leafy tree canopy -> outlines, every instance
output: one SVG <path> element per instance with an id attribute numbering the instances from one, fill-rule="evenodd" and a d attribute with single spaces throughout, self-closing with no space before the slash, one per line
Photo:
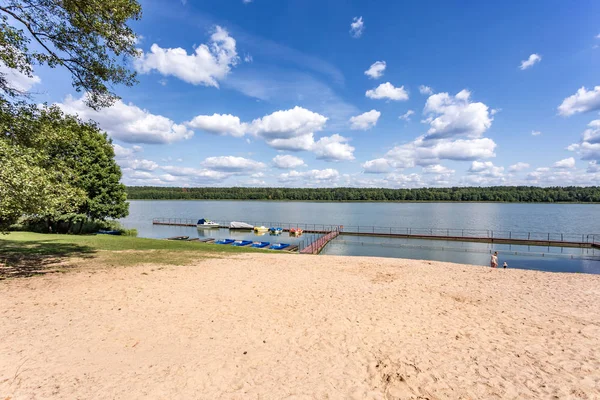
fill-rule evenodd
<path id="1" fill-rule="evenodd" d="M 4 0 L 0 5 L 0 62 L 28 76 L 33 76 L 33 65 L 43 64 L 53 67 L 62 66 L 72 74 L 73 85 L 77 91 L 85 91 L 88 105 L 95 109 L 111 105 L 119 97 L 108 87 L 113 84 L 124 84 L 130 86 L 136 82 L 135 73 L 125 66 L 126 58 L 137 55 L 135 34 L 127 24 L 129 20 L 137 20 L 141 18 L 141 7 L 136 0 Z M 16 97 L 23 94 L 11 86 L 5 75 L 0 74 L 0 90 L 9 97 Z"/>
<path id="2" fill-rule="evenodd" d="M 0 152 L 0 197 L 0 223 L 6 226 L 25 214 L 50 221 L 61 219 L 68 213 L 70 218 L 102 220 L 110 218 L 122 218 L 128 214 L 125 186 L 120 183 L 121 171 L 114 159 L 114 151 L 110 139 L 93 123 L 83 123 L 76 117 L 64 114 L 56 107 L 18 106 L 5 102 L 0 109 Z"/>

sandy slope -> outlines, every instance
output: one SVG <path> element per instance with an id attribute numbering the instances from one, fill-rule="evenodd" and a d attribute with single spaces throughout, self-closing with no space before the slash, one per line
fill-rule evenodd
<path id="1" fill-rule="evenodd" d="M 508 270 L 419 261 L 349 257 L 266 255 L 245 255 L 234 258 L 209 260 L 190 267 L 165 267 L 149 266 L 74 273 L 0 282 L 0 399 L 282 399 L 400 398 L 461 399 L 600 398 L 600 276 Z"/>

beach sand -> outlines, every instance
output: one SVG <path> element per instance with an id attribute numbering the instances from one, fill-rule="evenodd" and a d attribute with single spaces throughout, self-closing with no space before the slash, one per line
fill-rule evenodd
<path id="1" fill-rule="evenodd" d="M 35 399 L 534 399 L 600 399 L 600 276 L 500 269 L 414 260 L 350 257 L 246 254 L 227 258 L 215 258 L 182 267 L 146 265 L 126 268 L 96 269 L 0 282 L 0 400 Z"/>

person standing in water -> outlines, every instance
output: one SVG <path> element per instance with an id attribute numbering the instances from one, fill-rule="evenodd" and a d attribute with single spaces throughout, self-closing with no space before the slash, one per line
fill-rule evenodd
<path id="1" fill-rule="evenodd" d="M 490 263 L 491 261 L 491 266 L 492 268 L 496 268 L 498 265 L 498 253 L 496 252 L 494 252 L 491 257 Z"/>

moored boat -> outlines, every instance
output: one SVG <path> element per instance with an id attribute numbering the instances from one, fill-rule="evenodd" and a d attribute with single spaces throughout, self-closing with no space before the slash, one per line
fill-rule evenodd
<path id="1" fill-rule="evenodd" d="M 166 239 L 168 240 L 188 240 L 189 238 L 189 236 L 173 236 L 175 237 L 170 237 Z"/>
<path id="2" fill-rule="evenodd" d="M 223 239 L 213 242 L 216 244 L 225 245 L 229 245 L 235 242 L 235 240 L 231 239 Z"/>
<path id="3" fill-rule="evenodd" d="M 267 227 L 263 226 L 256 226 L 253 228 L 255 232 L 267 232 L 269 229 Z"/>
<path id="4" fill-rule="evenodd" d="M 249 224 L 244 222 L 232 221 L 229 226 L 229 229 L 236 229 L 247 230 L 251 230 L 253 229 L 253 225 Z"/>
<path id="5" fill-rule="evenodd" d="M 246 240 L 237 240 L 232 243 L 232 246 L 242 247 L 245 246 L 252 244 L 252 241 Z"/>
<path id="6" fill-rule="evenodd" d="M 300 228 L 290 228 L 289 230 L 289 234 L 292 236 L 299 236 L 303 234 L 303 230 Z"/>
<path id="7" fill-rule="evenodd" d="M 283 231 L 284 230 L 280 227 L 271 227 L 270 229 L 269 227 L 269 232 L 276 235 L 281 234 Z"/>
<path id="8" fill-rule="evenodd" d="M 275 243 L 269 247 L 269 249 L 276 250 L 282 250 L 290 246 L 290 244 L 282 243 Z"/>
<path id="9" fill-rule="evenodd" d="M 199 219 L 197 223 L 197 228 L 205 229 L 206 228 L 219 228 L 219 223 L 207 219 L 201 218 L 203 219 Z"/>
<path id="10" fill-rule="evenodd" d="M 249 247 L 258 248 L 262 248 L 266 247 L 270 245 L 270 242 L 253 242 L 251 246 Z"/>

